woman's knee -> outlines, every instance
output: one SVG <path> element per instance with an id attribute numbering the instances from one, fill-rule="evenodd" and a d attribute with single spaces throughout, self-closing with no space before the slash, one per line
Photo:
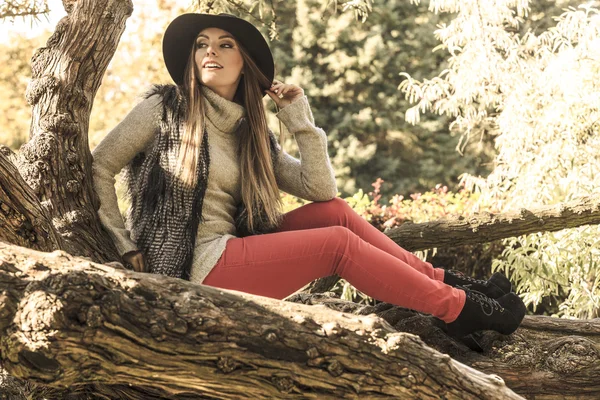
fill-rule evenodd
<path id="1" fill-rule="evenodd" d="M 344 214 L 348 212 L 351 208 L 345 200 L 338 197 L 332 199 L 324 202 L 313 203 L 316 204 L 323 210 L 329 214 Z"/>
<path id="2" fill-rule="evenodd" d="M 356 234 L 346 227 L 344 226 L 337 225 L 324 228 L 327 233 L 327 241 L 340 252 L 344 252 L 348 250 L 350 245 L 358 238 Z"/>

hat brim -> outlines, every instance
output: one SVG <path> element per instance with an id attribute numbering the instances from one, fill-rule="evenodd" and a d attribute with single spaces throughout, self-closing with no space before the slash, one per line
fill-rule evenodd
<path id="1" fill-rule="evenodd" d="M 274 63 L 271 51 L 265 39 L 258 29 L 248 21 L 229 15 L 220 15 L 190 13 L 180 15 L 171 22 L 165 32 L 163 39 L 163 54 L 166 67 L 173 80 L 179 85 L 183 84 L 184 72 L 189 54 L 193 47 L 193 43 L 199 33 L 206 28 L 213 27 L 222 29 L 232 34 L 238 42 L 243 45 L 259 68 L 272 84 L 274 77 Z M 264 87 L 263 90 L 270 88 Z"/>

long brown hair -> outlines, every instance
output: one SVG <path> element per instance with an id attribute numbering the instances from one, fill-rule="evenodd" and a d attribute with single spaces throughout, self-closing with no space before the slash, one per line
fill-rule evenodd
<path id="1" fill-rule="evenodd" d="M 243 60 L 243 73 L 233 100 L 245 107 L 249 129 L 240 129 L 239 146 L 238 150 L 241 174 L 242 190 L 242 199 L 248 211 L 248 229 L 252 232 L 255 224 L 254 217 L 261 204 L 264 209 L 270 225 L 276 225 L 280 220 L 282 203 L 272 164 L 269 134 L 263 101 L 264 94 L 261 87 L 268 87 L 271 82 L 260 70 L 245 48 L 237 41 Z M 200 72 L 195 62 L 196 42 L 195 39 L 185 70 L 182 91 L 187 100 L 184 128 L 180 146 L 177 168 L 180 180 L 188 187 L 195 187 L 197 183 L 197 167 L 205 124 L 205 117 L 202 99 Z M 280 144 L 283 138 L 280 126 Z"/>

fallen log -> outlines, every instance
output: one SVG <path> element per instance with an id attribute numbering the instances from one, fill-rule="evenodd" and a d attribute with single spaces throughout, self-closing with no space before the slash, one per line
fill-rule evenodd
<path id="1" fill-rule="evenodd" d="M 595 399 L 600 398 L 600 318 L 589 320 L 579 320 L 552 318 L 545 316 L 526 316 L 518 331 L 508 337 L 491 331 L 485 332 L 480 340 L 484 353 L 472 352 L 467 346 L 454 340 L 446 335 L 441 328 L 443 323 L 438 319 L 385 303 L 369 306 L 344 301 L 327 294 L 316 294 L 298 293 L 287 300 L 312 305 L 323 305 L 333 310 L 358 315 L 369 315 L 374 313 L 385 320 L 397 330 L 412 333 L 422 338 L 427 345 L 459 361 L 484 372 L 496 374 L 501 377 L 512 390 L 525 397 L 539 399 L 556 399 L 560 398 Z"/>
<path id="2" fill-rule="evenodd" d="M 375 316 L 358 316 L 334 312 L 324 307 L 302 305 L 203 286 L 158 275 L 136 273 L 90 262 L 63 252 L 44 253 L 0 242 L 0 288 L 2 295 L 0 306 L 0 347 L 2 364 L 11 375 L 56 387 L 72 387 L 98 383 L 109 386 L 148 388 L 179 399 L 188 396 L 229 399 L 306 398 L 456 398 L 520 399 L 499 377 L 482 373 L 430 348 L 416 335 L 397 332 L 385 321 Z"/>

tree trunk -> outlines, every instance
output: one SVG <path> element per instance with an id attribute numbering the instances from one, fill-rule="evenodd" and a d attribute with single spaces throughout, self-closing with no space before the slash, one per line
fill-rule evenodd
<path id="1" fill-rule="evenodd" d="M 194 396 L 264 399 L 287 397 L 304 398 L 408 398 L 423 397 L 511 399 L 519 398 L 497 377 L 487 376 L 429 348 L 417 336 L 397 332 L 387 323 L 374 316 L 357 317 L 329 310 L 217 289 L 163 276 L 114 269 L 71 256 L 63 252 L 44 253 L 0 243 L 0 289 L 4 295 L 0 310 L 1 353 L 3 365 L 11 375 L 50 385 L 73 386 L 94 382 L 109 385 L 131 385 L 157 389 L 171 396 Z"/>
<path id="2" fill-rule="evenodd" d="M 63 249 L 70 253 L 85 256 L 101 262 L 118 259 L 116 248 L 102 228 L 96 214 L 99 203 L 92 186 L 91 157 L 87 136 L 92 103 L 105 71 L 115 51 L 125 27 L 125 22 L 133 10 L 131 0 L 65 1 L 64 5 L 69 15 L 59 21 L 46 46 L 38 49 L 32 57 L 32 79 L 28 86 L 26 98 L 32 109 L 32 121 L 29 142 L 23 145 L 20 150 L 17 165 L 22 176 L 38 198 L 58 233 L 63 238 Z"/>
<path id="3" fill-rule="evenodd" d="M 8 148 L 0 145 L 0 240 L 21 246 L 43 251 L 49 251 L 64 248 L 62 238 L 56 232 L 46 211 L 41 206 L 37 198 L 28 185 L 22 178 L 12 161 L 16 155 Z"/>

